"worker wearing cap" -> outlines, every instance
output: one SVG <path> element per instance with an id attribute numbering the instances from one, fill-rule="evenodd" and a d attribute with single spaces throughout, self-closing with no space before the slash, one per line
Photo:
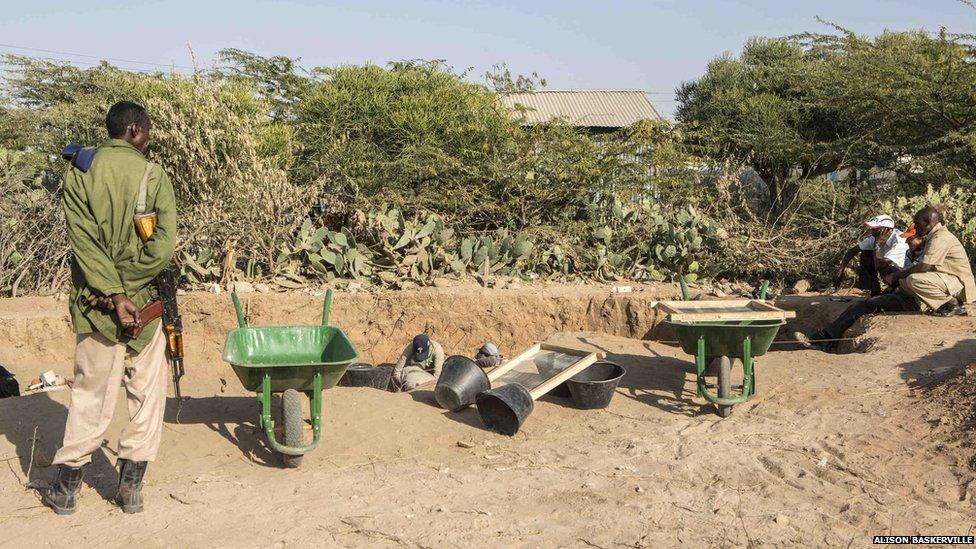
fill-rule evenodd
<path id="1" fill-rule="evenodd" d="M 925 207 L 915 214 L 913 227 L 905 233 L 912 233 L 924 239 L 925 245 L 918 263 L 888 276 L 886 281 L 897 284 L 935 316 L 967 316 L 966 304 L 976 302 L 976 283 L 969 258 L 960 241 L 943 225 L 941 212 L 933 207 Z"/>
<path id="2" fill-rule="evenodd" d="M 896 228 L 894 220 L 888 215 L 881 214 L 863 223 L 871 233 L 846 252 L 834 275 L 834 282 L 837 287 L 841 284 L 845 270 L 852 259 L 859 255 L 858 279 L 855 285 L 858 289 L 869 290 L 872 297 L 882 293 L 879 277 L 884 277 L 908 266 L 906 254 L 909 250 L 906 240 Z"/>
<path id="3" fill-rule="evenodd" d="M 502 357 L 496 345 L 492 342 L 488 342 L 481 346 L 475 355 L 475 362 L 483 369 L 490 369 L 499 366 L 502 361 Z"/>
<path id="4" fill-rule="evenodd" d="M 425 334 L 419 334 L 413 338 L 412 342 L 404 349 L 394 368 L 393 379 L 401 391 L 409 391 L 438 379 L 445 359 L 443 348 L 438 342 L 432 340 Z"/>
<path id="5" fill-rule="evenodd" d="M 884 282 L 898 286 L 893 291 L 851 304 L 831 325 L 809 336 L 796 331 L 793 336 L 803 347 L 827 351 L 835 347 L 835 343 L 861 316 L 881 312 L 901 312 L 920 311 L 923 304 L 933 314 L 939 316 L 952 316 L 967 315 L 965 304 L 976 301 L 976 286 L 968 256 L 958 239 L 943 226 L 941 213 L 935 208 L 927 206 L 915 214 L 913 227 L 898 236 L 905 239 L 920 238 L 926 243 L 917 262 L 886 276 Z"/>

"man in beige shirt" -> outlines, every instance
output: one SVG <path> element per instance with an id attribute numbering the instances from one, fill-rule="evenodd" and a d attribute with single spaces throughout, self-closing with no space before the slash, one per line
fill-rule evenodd
<path id="1" fill-rule="evenodd" d="M 883 312 L 909 312 L 920 311 L 922 304 L 937 316 L 967 315 L 965 305 L 976 300 L 976 284 L 969 259 L 960 241 L 943 226 L 940 212 L 936 208 L 928 207 L 919 211 L 914 218 L 914 237 L 924 239 L 924 248 L 918 261 L 906 268 L 884 277 L 885 283 L 894 286 L 896 290 L 863 300 L 855 301 L 837 317 L 830 325 L 809 336 L 799 332 L 794 333 L 795 340 L 805 348 L 828 351 L 835 347 L 835 343 L 861 316 Z M 913 237 L 911 228 L 900 236 L 904 238 Z"/>
<path id="2" fill-rule="evenodd" d="M 915 215 L 914 224 L 916 235 L 924 239 L 925 245 L 922 256 L 917 264 L 887 276 L 886 282 L 899 284 L 901 288 L 937 316 L 959 316 L 968 314 L 965 305 L 976 300 L 976 283 L 969 258 L 961 242 L 942 223 L 942 216 L 936 208 L 926 206 Z"/>

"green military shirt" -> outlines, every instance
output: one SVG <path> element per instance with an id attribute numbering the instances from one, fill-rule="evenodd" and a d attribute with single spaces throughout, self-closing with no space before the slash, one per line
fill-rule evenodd
<path id="1" fill-rule="evenodd" d="M 86 173 L 70 165 L 64 178 L 63 201 L 69 242 L 74 253 L 72 264 L 72 289 L 69 302 L 70 312 L 75 333 L 82 334 L 98 332 L 112 341 L 125 344 L 134 351 L 140 351 L 149 343 L 159 324 L 159 320 L 153 321 L 136 340 L 125 337 L 115 311 L 106 311 L 87 305 L 86 298 L 94 292 L 107 296 L 123 292 L 141 309 L 154 297 L 150 283 L 170 261 L 174 252 L 176 239 L 176 205 L 172 185 L 166 173 L 156 165 L 150 172 L 147 188 L 147 212 L 155 211 L 158 215 L 157 227 L 149 240 L 143 244 L 136 231 L 133 219 L 141 180 L 148 161 L 135 147 L 120 139 L 109 139 L 98 147 L 92 164 Z"/>

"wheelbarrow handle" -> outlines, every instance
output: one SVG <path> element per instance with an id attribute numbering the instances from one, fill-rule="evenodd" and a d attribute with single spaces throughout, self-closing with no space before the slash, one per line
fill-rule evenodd
<path id="1" fill-rule="evenodd" d="M 235 310 L 238 322 L 240 328 L 248 327 L 246 321 L 241 305 L 239 298 L 236 292 L 232 292 L 231 296 L 232 300 Z"/>
<path id="2" fill-rule="evenodd" d="M 322 320 L 321 324 L 328 327 L 330 318 L 331 306 L 333 297 L 333 293 L 332 289 L 327 289 L 323 305 Z"/>

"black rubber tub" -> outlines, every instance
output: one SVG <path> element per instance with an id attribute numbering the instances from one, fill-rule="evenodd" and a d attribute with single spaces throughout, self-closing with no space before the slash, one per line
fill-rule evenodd
<path id="1" fill-rule="evenodd" d="M 379 389 L 384 391 L 389 390 L 392 375 L 394 367 L 390 364 L 384 364 L 376 366 L 366 363 L 354 363 L 349 366 L 344 375 L 340 380 L 339 385 L 353 387 L 369 387 Z"/>
<path id="2" fill-rule="evenodd" d="M 609 405 L 621 378 L 627 373 L 623 367 L 610 361 L 599 361 L 591 365 L 571 378 L 566 382 L 573 401 L 576 407 L 582 409 L 600 409 L 605 408 Z"/>
<path id="3" fill-rule="evenodd" d="M 512 436 L 516 434 L 521 426 L 534 408 L 534 402 L 530 393 L 522 385 L 511 383 L 478 394 L 476 398 L 476 405 L 483 422 L 489 429 L 505 435 Z"/>
<path id="4" fill-rule="evenodd" d="M 448 357 L 443 366 L 442 371 L 434 390 L 436 400 L 441 407 L 454 412 L 459 411 L 474 403 L 477 395 L 491 388 L 490 381 L 482 369 L 472 359 L 459 355 Z"/>

